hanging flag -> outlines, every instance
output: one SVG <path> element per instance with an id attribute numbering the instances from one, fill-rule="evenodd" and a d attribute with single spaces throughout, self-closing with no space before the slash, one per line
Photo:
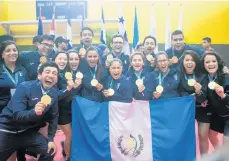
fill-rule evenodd
<path id="1" fill-rule="evenodd" d="M 42 19 L 42 15 L 41 6 L 40 8 L 39 18 L 38 25 L 38 30 L 37 35 L 43 35 L 43 26 Z"/>
<path id="2" fill-rule="evenodd" d="M 53 8 L 52 23 L 51 21 L 50 32 L 50 36 L 54 36 L 52 37 L 55 38 L 55 25 L 56 27 L 55 20 L 55 5 Z"/>
<path id="3" fill-rule="evenodd" d="M 168 4 L 167 15 L 166 25 L 165 38 L 165 50 L 166 50 L 171 47 L 171 38 L 170 23 L 170 4 Z"/>
<path id="4" fill-rule="evenodd" d="M 150 27 L 150 36 L 152 36 L 156 38 L 157 41 L 156 27 L 156 22 L 155 11 L 154 4 L 152 4 L 151 14 Z M 159 52 L 158 51 L 158 45 L 156 45 L 154 52 L 155 53 Z"/>
<path id="5" fill-rule="evenodd" d="M 137 10 L 135 6 L 134 19 L 134 31 L 133 36 L 134 34 L 133 40 L 132 49 L 135 50 L 139 42 L 139 36 L 138 25 Z"/>
<path id="6" fill-rule="evenodd" d="M 82 6 L 83 10 L 83 14 L 81 18 L 82 18 L 81 21 L 81 30 L 84 26 L 85 28 L 85 5 L 86 4 L 82 3 L 79 5 Z"/>
<path id="7" fill-rule="evenodd" d="M 119 34 L 121 34 L 124 38 L 124 43 L 123 50 L 124 54 L 129 55 L 130 55 L 130 50 L 128 40 L 127 33 L 125 27 L 125 22 L 122 9 L 120 5 L 119 8 L 119 15 L 118 20 L 119 30 Z"/>
<path id="8" fill-rule="evenodd" d="M 70 16 L 68 13 L 67 20 L 67 39 L 69 40 L 68 45 L 68 50 L 72 48 L 72 34 L 71 21 Z"/>
<path id="9" fill-rule="evenodd" d="M 106 44 L 106 34 L 105 25 L 104 14 L 103 9 L 102 7 L 102 11 L 101 22 L 101 30 L 100 39 L 101 43 Z"/>
<path id="10" fill-rule="evenodd" d="M 190 161 L 195 160 L 196 154 L 195 123 L 195 100 L 194 96 L 180 97 L 169 99 L 146 101 L 135 101 L 131 103 L 112 102 L 106 102 L 100 103 L 91 101 L 79 96 L 73 100 L 72 109 L 72 137 L 72 147 L 71 160 L 78 161 L 150 161 L 170 161 Z"/>
<path id="11" fill-rule="evenodd" d="M 179 17 L 178 30 L 181 30 L 182 32 L 183 28 L 183 15 L 182 8 L 182 4 L 180 4 L 180 10 Z"/>

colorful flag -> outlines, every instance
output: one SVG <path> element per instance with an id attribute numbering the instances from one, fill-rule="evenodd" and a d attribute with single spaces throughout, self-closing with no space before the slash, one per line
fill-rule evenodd
<path id="1" fill-rule="evenodd" d="M 102 11 L 101 15 L 102 13 L 101 18 L 101 30 L 100 39 L 101 43 L 106 44 L 106 34 L 105 25 L 104 14 L 103 9 L 102 7 Z"/>
<path id="2" fill-rule="evenodd" d="M 50 36 L 56 37 L 55 36 L 55 25 L 56 27 L 55 20 L 55 5 L 53 8 L 52 23 L 51 21 L 50 32 Z"/>
<path id="3" fill-rule="evenodd" d="M 181 97 L 177 98 L 148 101 L 135 101 L 131 103 L 111 102 L 106 102 L 100 103 L 91 101 L 87 99 L 78 96 L 73 100 L 72 109 L 72 137 L 72 149 L 71 160 L 78 161 L 150 161 L 154 160 L 161 161 L 166 161 L 170 160 L 179 161 L 188 161 L 195 160 L 196 155 L 195 124 L 195 100 L 194 96 Z"/>
<path id="4" fill-rule="evenodd" d="M 40 8 L 39 18 L 38 25 L 38 30 L 37 35 L 43 35 L 43 26 L 42 19 L 42 15 L 41 6 Z"/>
<path id="5" fill-rule="evenodd" d="M 133 36 L 134 34 L 133 41 L 132 48 L 134 51 L 139 43 L 139 36 L 138 25 L 137 10 L 135 6 L 134 15 L 134 31 Z"/>
<path id="6" fill-rule="evenodd" d="M 125 20 L 123 15 L 123 11 L 120 5 L 119 8 L 119 15 L 118 20 L 119 30 L 119 34 L 121 34 L 124 38 L 124 43 L 123 50 L 124 54 L 129 55 L 130 55 L 130 50 L 128 40 L 127 33 L 125 27 Z"/>

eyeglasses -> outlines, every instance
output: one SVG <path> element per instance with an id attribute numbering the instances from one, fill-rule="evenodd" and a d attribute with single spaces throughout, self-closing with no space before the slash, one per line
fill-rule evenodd
<path id="1" fill-rule="evenodd" d="M 177 38 L 173 39 L 173 41 L 183 41 L 185 39 L 181 38 Z"/>
<path id="2" fill-rule="evenodd" d="M 45 43 L 41 43 L 44 47 L 49 48 L 53 48 L 54 46 L 55 45 Z"/>

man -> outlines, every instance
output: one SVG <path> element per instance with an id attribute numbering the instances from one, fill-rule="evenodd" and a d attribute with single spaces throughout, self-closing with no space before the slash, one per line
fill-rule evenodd
<path id="1" fill-rule="evenodd" d="M 144 51 L 144 47 L 142 43 L 141 43 L 137 45 L 136 50 L 142 52 Z"/>
<path id="2" fill-rule="evenodd" d="M 41 35 L 40 44 L 38 45 L 38 49 L 39 50 L 35 51 L 24 52 L 20 54 L 19 59 L 23 67 L 25 67 L 28 73 L 29 78 L 30 80 L 34 80 L 37 79 L 37 71 L 39 64 L 46 62 L 51 60 L 53 47 L 54 47 L 53 37 L 48 35 L 43 35 L 42 37 Z M 42 56 L 42 60 L 41 58 Z"/>
<path id="3" fill-rule="evenodd" d="M 58 116 L 58 91 L 54 87 L 57 82 L 58 76 L 58 68 L 56 64 L 52 63 L 44 63 L 38 70 L 38 80 L 26 82 L 21 83 L 17 88 L 15 93 L 8 105 L 4 109 L 0 115 L 0 161 L 5 161 L 18 149 L 25 149 L 31 152 L 39 154 L 40 156 L 39 161 L 52 161 L 53 157 L 52 155 L 56 152 L 56 146 L 53 140 L 57 128 Z M 49 123 L 48 134 L 48 140 L 37 131 L 46 124 L 47 121 Z"/>
<path id="4" fill-rule="evenodd" d="M 110 43 L 111 49 L 111 54 L 109 54 L 103 57 L 102 62 L 102 63 L 107 69 L 109 66 L 109 62 L 110 60 L 106 58 L 108 58 L 112 57 L 112 59 L 115 58 L 117 58 L 121 60 L 123 65 L 123 74 L 126 73 L 129 67 L 130 63 L 129 55 L 126 55 L 122 52 L 124 44 L 124 39 L 122 35 L 116 34 L 111 38 L 111 45 Z"/>
<path id="5" fill-rule="evenodd" d="M 38 49 L 38 47 L 40 43 L 41 36 L 39 35 L 35 36 L 34 35 L 32 42 L 36 49 L 37 51 Z"/>
<path id="6" fill-rule="evenodd" d="M 155 49 L 157 44 L 156 38 L 151 36 L 148 36 L 144 38 L 143 45 L 144 48 L 143 53 L 144 54 L 146 59 L 145 62 L 145 66 L 146 70 L 150 72 L 153 71 L 153 70 L 155 66 L 155 60 L 156 54 L 154 52 Z"/>
<path id="7" fill-rule="evenodd" d="M 215 51 L 211 46 L 211 38 L 210 37 L 206 37 L 202 39 L 202 46 L 205 51 Z"/>
<path id="8" fill-rule="evenodd" d="M 56 38 L 55 41 L 55 45 L 57 49 L 56 48 L 57 53 L 59 51 L 67 51 L 68 47 L 68 42 L 70 41 L 66 39 L 62 36 L 60 36 Z"/>
<path id="9" fill-rule="evenodd" d="M 187 50 L 192 50 L 196 52 L 197 54 L 201 56 L 204 52 L 204 50 L 194 47 L 190 45 L 185 44 L 183 32 L 179 30 L 175 30 L 171 35 L 172 47 L 171 47 L 165 51 L 168 55 L 169 59 L 171 59 L 171 62 L 169 62 L 173 65 L 170 67 L 178 68 L 179 66 L 178 64 L 182 62 L 182 56 L 184 51 Z"/>

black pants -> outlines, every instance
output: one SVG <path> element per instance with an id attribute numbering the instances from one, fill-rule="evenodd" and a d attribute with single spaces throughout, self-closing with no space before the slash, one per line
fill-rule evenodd
<path id="1" fill-rule="evenodd" d="M 16 150 L 21 149 L 25 149 L 32 152 L 36 153 L 40 155 L 39 161 L 51 161 L 53 160 L 53 156 L 51 156 L 48 152 L 47 154 L 48 147 L 48 143 L 46 138 L 36 131 L 30 130 L 15 134 L 13 134 L 0 131 L 0 161 L 6 161 Z"/>

